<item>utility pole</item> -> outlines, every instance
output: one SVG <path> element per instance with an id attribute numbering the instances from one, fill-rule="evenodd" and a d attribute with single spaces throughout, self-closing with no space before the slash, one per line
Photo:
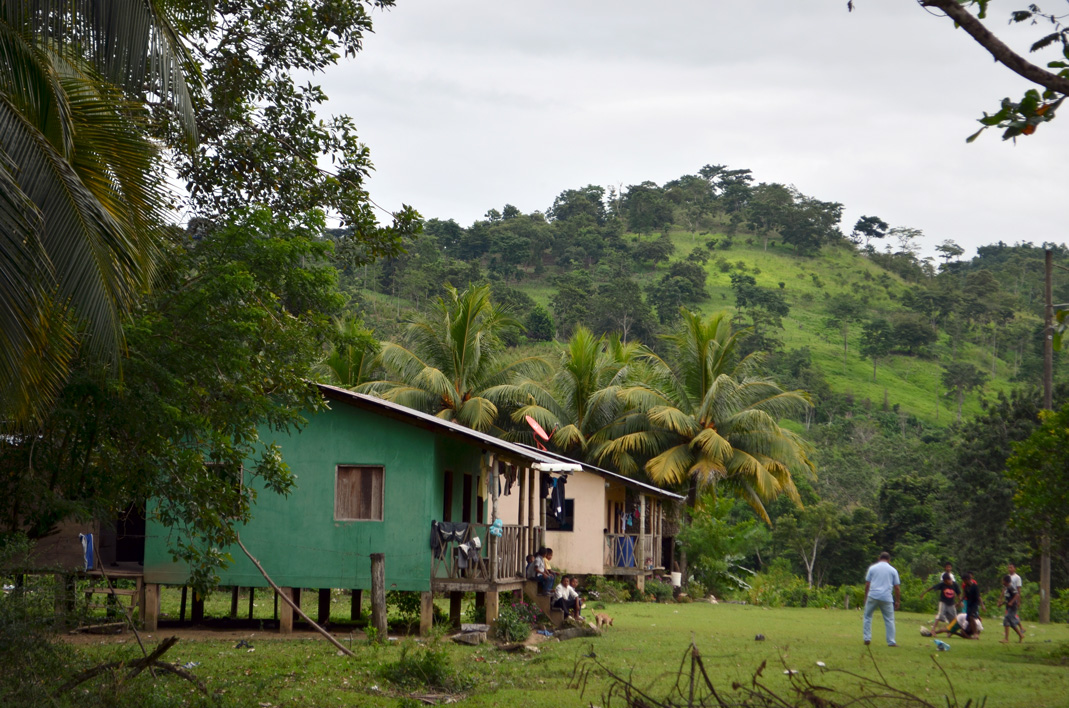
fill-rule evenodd
<path id="1" fill-rule="evenodd" d="M 1052 290 L 1053 254 L 1052 249 L 1045 249 L 1045 312 L 1043 381 L 1044 393 L 1044 410 L 1053 411 L 1053 294 Z M 1040 588 L 1039 623 L 1044 624 L 1050 623 L 1050 587 L 1051 575 L 1050 538 L 1049 531 L 1045 530 L 1040 539 Z"/>

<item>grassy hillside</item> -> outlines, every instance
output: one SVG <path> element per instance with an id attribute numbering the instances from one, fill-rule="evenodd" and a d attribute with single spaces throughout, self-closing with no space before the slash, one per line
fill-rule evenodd
<path id="1" fill-rule="evenodd" d="M 790 305 L 790 315 L 783 320 L 783 330 L 775 333 L 787 349 L 808 347 L 815 365 L 820 368 L 835 392 L 853 395 L 858 402 L 871 401 L 871 406 L 882 407 L 886 396 L 887 403 L 931 423 L 948 424 L 956 418 L 957 403 L 941 383 L 942 364 L 951 359 L 951 342 L 945 333 L 921 356 L 893 354 L 879 361 L 874 381 L 872 360 L 859 355 L 860 325 L 851 325 L 845 361 L 841 333 L 825 325 L 827 300 L 838 295 L 867 299 L 866 309 L 871 317 L 906 312 L 899 300 L 911 285 L 850 247 L 827 247 L 813 257 L 798 256 L 794 249 L 773 243 L 765 251 L 757 238 L 749 245 L 745 235 L 738 235 L 728 250 L 713 249 L 706 267 L 708 297 L 695 308 L 707 313 L 720 309 L 734 310 L 734 296 L 724 262 L 734 271 L 753 275 L 759 286 L 781 290 Z M 996 359 L 993 375 L 990 352 L 961 340 L 956 359 L 973 364 L 990 376 L 982 392 L 966 396 L 963 417 L 979 412 L 981 397 L 1011 388 L 1014 362 Z M 683 258 L 695 248 L 705 249 L 706 241 L 723 235 L 675 231 L 669 233 L 676 249 L 670 261 L 637 273 L 634 278 L 644 287 L 663 276 L 672 261 Z M 547 308 L 555 290 L 548 277 L 524 281 L 516 287 Z M 652 239 L 656 237 L 628 235 L 627 239 Z"/>

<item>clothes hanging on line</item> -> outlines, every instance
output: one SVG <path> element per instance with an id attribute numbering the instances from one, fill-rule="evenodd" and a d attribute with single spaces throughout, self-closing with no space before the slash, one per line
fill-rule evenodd
<path id="1" fill-rule="evenodd" d="M 564 509 L 566 478 L 563 476 L 554 478 L 553 477 L 550 502 L 550 512 L 560 525 L 565 523 L 565 511 Z"/>

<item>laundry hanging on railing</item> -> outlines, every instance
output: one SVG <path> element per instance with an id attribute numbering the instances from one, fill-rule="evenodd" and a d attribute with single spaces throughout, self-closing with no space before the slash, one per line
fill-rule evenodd
<path id="1" fill-rule="evenodd" d="M 473 567 L 477 565 L 480 559 L 481 540 L 478 536 L 474 536 L 468 541 L 458 545 L 459 552 L 457 562 L 458 568 L 464 568 Z"/>
<path id="2" fill-rule="evenodd" d="M 432 527 L 430 544 L 435 558 L 442 559 L 445 555 L 445 549 L 448 544 L 452 542 L 459 543 L 463 541 L 467 533 L 469 524 L 465 522 L 444 522 L 432 521 Z"/>

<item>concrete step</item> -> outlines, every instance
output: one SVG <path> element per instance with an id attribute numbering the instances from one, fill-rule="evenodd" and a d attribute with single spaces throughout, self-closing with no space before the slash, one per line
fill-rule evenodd
<path id="1" fill-rule="evenodd" d="M 539 608 L 550 620 L 555 627 L 560 627 L 563 623 L 565 618 L 564 613 L 557 609 L 551 609 L 550 604 L 551 597 L 538 594 L 538 583 L 533 581 L 526 581 L 524 584 L 524 594 L 528 602 Z"/>

